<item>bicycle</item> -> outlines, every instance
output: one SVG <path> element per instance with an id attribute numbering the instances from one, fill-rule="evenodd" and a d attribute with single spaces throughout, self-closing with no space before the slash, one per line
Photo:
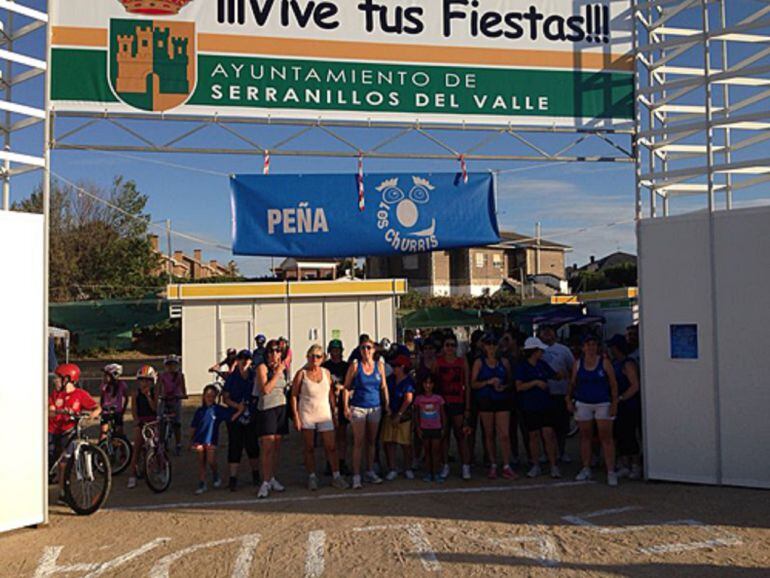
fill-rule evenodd
<path id="1" fill-rule="evenodd" d="M 171 458 L 168 449 L 168 442 L 162 434 L 164 430 L 171 430 L 173 436 L 173 430 L 170 423 L 170 418 L 164 414 L 157 420 L 144 424 L 141 429 L 144 442 L 140 459 L 143 457 L 143 475 L 148 486 L 154 493 L 163 493 L 170 487 L 172 479 L 172 473 Z"/>
<path id="2" fill-rule="evenodd" d="M 116 432 L 116 421 L 118 415 L 114 406 L 108 406 L 103 408 L 102 415 L 103 421 L 108 427 L 107 431 L 102 434 L 103 436 L 99 443 L 99 447 L 103 450 L 109 459 L 113 475 L 118 475 L 124 471 L 131 462 L 133 450 L 132 445 L 126 436 L 120 433 Z"/>
<path id="3" fill-rule="evenodd" d="M 98 511 L 107 499 L 111 488 L 112 472 L 109 459 L 103 450 L 85 437 L 83 422 L 91 416 L 87 414 L 76 414 L 66 411 L 58 411 L 59 415 L 68 415 L 75 423 L 75 427 L 65 434 L 59 455 L 52 462 L 49 471 L 49 480 L 56 478 L 60 464 L 66 456 L 67 461 L 64 472 L 64 499 L 68 506 L 78 515 L 90 515 Z M 68 458 L 66 449 L 72 445 L 72 452 Z"/>

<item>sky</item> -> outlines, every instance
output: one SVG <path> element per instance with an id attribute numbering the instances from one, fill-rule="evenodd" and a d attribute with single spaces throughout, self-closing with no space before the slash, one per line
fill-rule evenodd
<path id="1" fill-rule="evenodd" d="M 635 253 L 634 210 L 634 170 L 632 163 L 536 163 L 523 161 L 507 163 L 468 162 L 470 171 L 499 170 L 497 199 L 499 228 L 534 235 L 536 223 L 541 222 L 543 238 L 570 245 L 573 249 L 566 259 L 567 264 L 584 264 L 592 256 L 600 257 L 618 250 Z M 230 245 L 230 218 L 228 174 L 262 172 L 262 156 L 165 155 L 136 153 L 81 152 L 54 150 L 52 158 L 52 172 L 74 182 L 86 182 L 106 188 L 117 174 L 137 182 L 139 190 L 149 196 L 147 209 L 155 223 L 171 219 L 173 229 L 226 246 Z M 273 156 L 271 173 L 353 173 L 356 169 L 356 159 L 301 158 Z M 366 159 L 366 172 L 459 171 L 458 162 Z M 205 258 L 228 262 L 232 257 L 229 251 L 174 237 L 173 250 L 203 249 Z M 14 135 L 13 148 L 22 152 L 34 153 L 40 150 L 41 133 L 39 125 Z M 40 181 L 43 175 L 36 173 L 15 178 L 12 183 L 12 200 L 22 200 Z M 267 274 L 271 260 L 262 258 L 236 258 L 240 269 L 247 277 Z M 235 141 L 222 130 L 210 128 L 197 135 L 191 143 L 226 146 Z M 42 82 L 35 80 L 18 89 L 14 97 L 28 104 L 38 103 L 42 92 Z M 289 133 L 276 127 L 256 127 L 248 133 L 261 143 L 276 142 Z M 324 148 L 329 141 L 328 136 L 315 129 L 293 144 L 313 149 Z M 183 132 L 183 126 L 167 126 L 161 123 L 144 123 L 141 130 L 151 137 Z M 17 50 L 33 56 L 42 54 L 42 35 L 34 34 L 17 44 Z M 597 154 L 612 152 L 606 143 L 590 139 L 575 148 L 574 153 Z M 388 132 L 370 128 L 366 134 L 351 129 L 340 133 L 367 142 L 377 142 Z M 525 151 L 525 146 L 508 139 L 484 148 L 482 152 Z M 769 197 L 765 189 L 745 194 L 739 201 L 745 204 L 761 204 Z M 703 198 L 677 200 L 674 210 L 680 212 L 702 207 Z M 553 151 L 566 141 L 562 137 L 544 137 L 537 141 Z M 453 134 L 445 136 L 458 148 L 472 141 L 468 135 Z M 90 128 L 92 142 L 115 133 L 114 129 Z M 409 147 L 435 153 L 435 145 L 411 141 Z M 630 148 L 630 137 L 619 137 L 616 141 L 625 148 Z M 28 5 L 39 8 L 45 3 L 41 0 L 27 0 Z M 745 11 L 751 2 L 737 2 L 739 12 Z M 73 121 L 59 121 L 58 134 Z M 121 135 L 118 142 L 128 142 Z M 163 235 L 162 226 L 156 231 Z"/>

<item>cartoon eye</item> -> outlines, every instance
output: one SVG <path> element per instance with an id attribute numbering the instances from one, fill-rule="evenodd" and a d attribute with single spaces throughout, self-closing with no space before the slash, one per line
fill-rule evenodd
<path id="1" fill-rule="evenodd" d="M 415 186 L 417 187 L 413 187 L 409 193 L 409 198 L 414 202 L 420 204 L 426 204 L 429 200 L 429 192 L 423 187 Z"/>
<path id="2" fill-rule="evenodd" d="M 383 201 L 389 204 L 394 204 L 399 202 L 405 198 L 404 192 L 400 189 L 396 187 L 392 187 L 385 190 L 383 194 Z"/>

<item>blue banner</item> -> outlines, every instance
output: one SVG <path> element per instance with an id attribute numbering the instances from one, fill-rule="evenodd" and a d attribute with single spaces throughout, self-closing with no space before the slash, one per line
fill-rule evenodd
<path id="1" fill-rule="evenodd" d="M 469 174 L 467 184 L 458 173 L 385 173 L 364 176 L 365 211 L 358 210 L 358 177 L 348 174 L 288 175 L 236 175 L 231 177 L 233 233 L 233 253 L 239 255 L 326 258 L 405 254 L 493 244 L 500 240 L 494 205 L 494 179 L 490 173 Z"/>

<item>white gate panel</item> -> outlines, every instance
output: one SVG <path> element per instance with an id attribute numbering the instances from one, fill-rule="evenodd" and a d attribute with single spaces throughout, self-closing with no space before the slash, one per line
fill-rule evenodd
<path id="1" fill-rule="evenodd" d="M 0 532 L 46 522 L 47 500 L 47 434 L 47 386 L 44 366 L 47 329 L 44 325 L 44 221 L 42 215 L 5 212 L 0 211 L 0 258 L 4 271 L 11 272 L 0 284 L 0 318 L 4 331 L 0 331 L 0 364 L 4 369 L 4 376 L 0 383 L 0 422 L 4 426 L 0 440 Z"/>

